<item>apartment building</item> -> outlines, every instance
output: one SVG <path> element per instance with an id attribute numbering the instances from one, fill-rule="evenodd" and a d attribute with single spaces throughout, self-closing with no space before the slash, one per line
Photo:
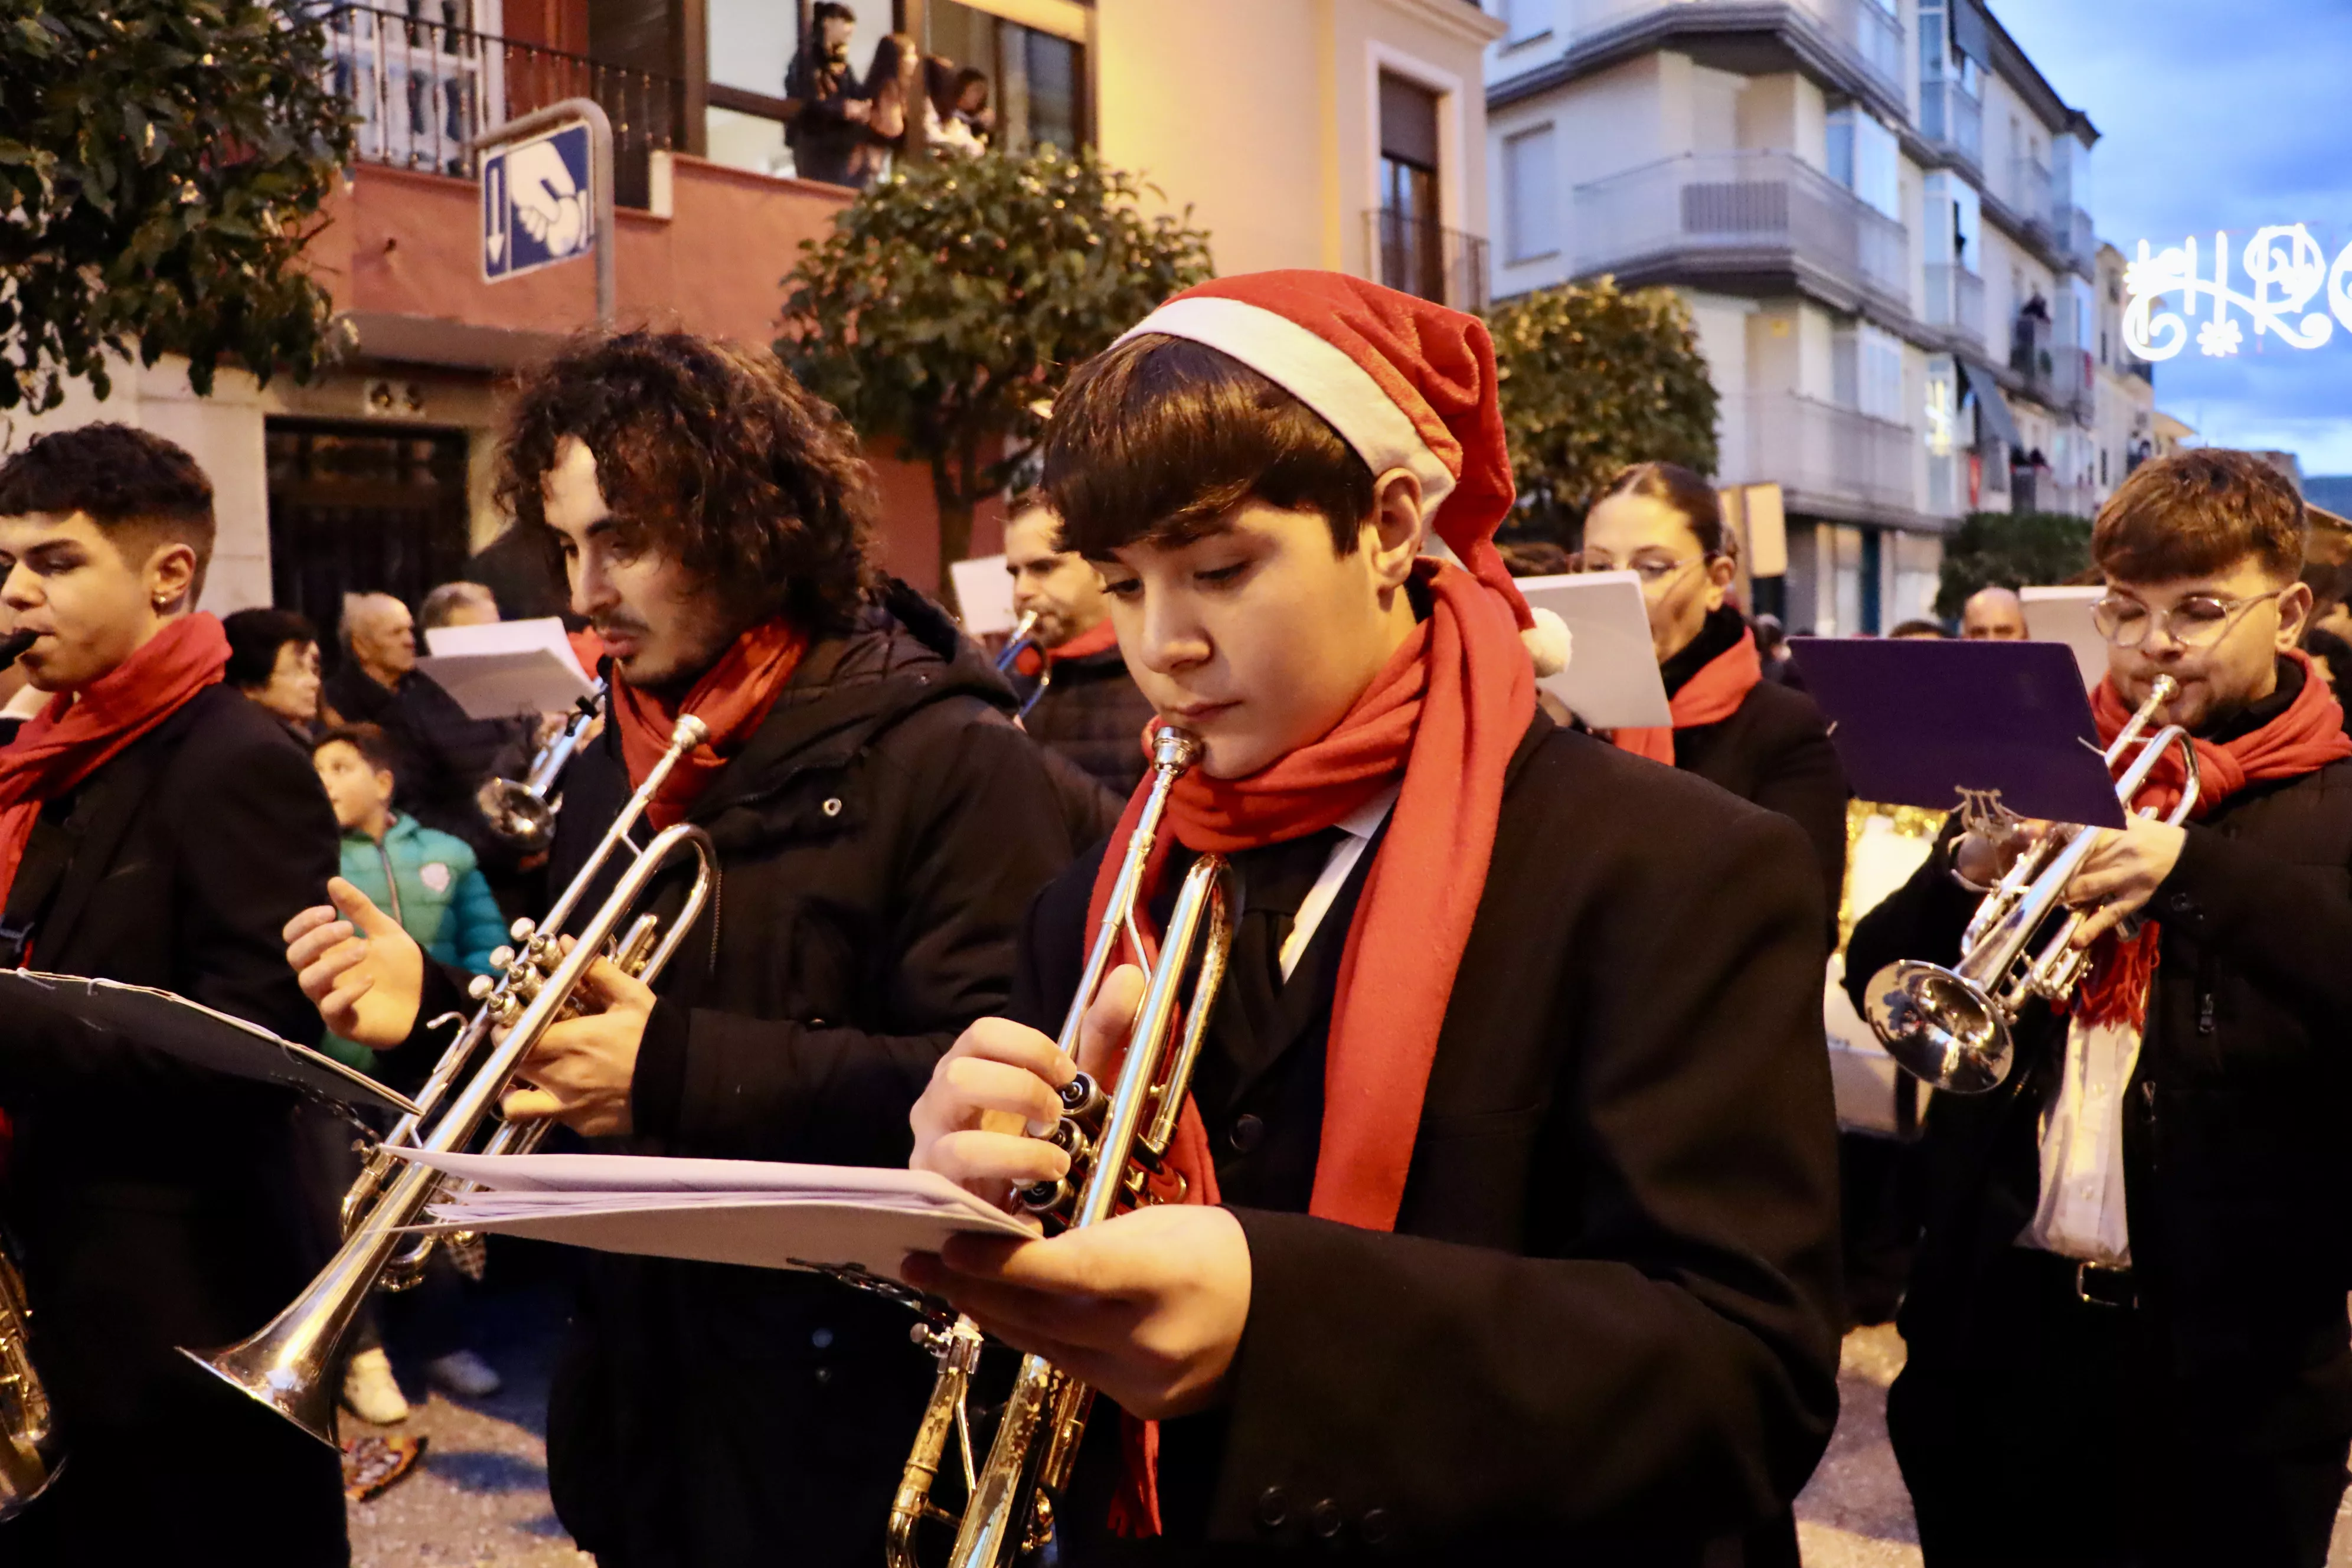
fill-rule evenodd
<path id="1" fill-rule="evenodd" d="M 1490 0 L 1506 29 L 1486 58 L 1490 179 L 1496 193 L 1493 291 L 1499 298 L 1593 274 L 1675 288 L 1688 302 L 1722 399 L 1720 481 L 1782 485 L 1790 527 L 1788 574 L 1756 584 L 1758 605 L 1824 634 L 1874 631 L 1925 612 L 1933 599 L 1943 536 L 1970 510 L 2042 509 L 2088 513 L 2098 497 L 2099 309 L 2090 171 L 2096 130 L 2062 99 L 1978 0 Z"/>
<path id="2" fill-rule="evenodd" d="M 339 0 L 325 5 L 336 84 L 358 119 L 357 154 L 309 259 L 338 307 L 339 363 L 308 386 L 224 372 L 212 396 L 195 397 L 180 363 L 123 368 L 106 404 L 79 390 L 64 409 L 18 424 L 16 436 L 103 416 L 150 426 L 191 447 L 219 487 L 220 539 L 206 608 L 278 602 L 333 627 L 346 589 L 388 589 L 414 601 L 505 526 L 489 491 L 496 441 L 513 374 L 596 319 L 593 267 L 582 261 L 495 283 L 484 279 L 473 139 L 498 123 L 568 96 L 594 99 L 615 132 L 617 320 L 768 342 L 800 243 L 824 236 L 853 192 L 796 177 L 784 139 L 786 68 L 809 25 L 807 0 Z M 1291 266 L 1336 268 L 1475 310 L 1487 286 L 1484 51 L 1505 29 L 1473 0 L 850 0 L 858 18 L 850 55 L 861 74 L 888 33 L 989 76 L 1001 143 L 1092 144 L 1208 232 L 1220 272 Z M 942 575 L 928 473 L 877 448 L 886 565 L 925 588 Z M 976 519 L 974 550 L 997 549 L 993 507 Z"/>

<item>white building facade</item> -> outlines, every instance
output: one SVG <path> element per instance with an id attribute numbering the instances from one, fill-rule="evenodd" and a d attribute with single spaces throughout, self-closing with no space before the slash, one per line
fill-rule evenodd
<path id="1" fill-rule="evenodd" d="M 1507 28 L 1486 57 L 1496 298 L 1606 273 L 1626 286 L 1671 285 L 1688 303 L 1722 403 L 1718 484 L 1780 483 L 1790 527 L 1787 576 L 1756 583 L 1757 606 L 1825 635 L 1879 631 L 1930 611 L 1944 536 L 1971 510 L 2092 510 L 2100 496 L 2103 298 L 2091 215 L 2091 123 L 2063 102 L 1978 0 L 1485 0 Z"/>

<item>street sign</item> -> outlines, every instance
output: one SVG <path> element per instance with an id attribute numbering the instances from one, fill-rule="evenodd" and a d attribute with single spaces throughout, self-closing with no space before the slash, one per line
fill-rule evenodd
<path id="1" fill-rule="evenodd" d="M 597 203 L 592 179 L 592 128 L 585 121 L 574 121 L 484 150 L 480 161 L 482 260 L 485 280 L 501 281 L 555 264 L 588 257 L 598 248 Z"/>

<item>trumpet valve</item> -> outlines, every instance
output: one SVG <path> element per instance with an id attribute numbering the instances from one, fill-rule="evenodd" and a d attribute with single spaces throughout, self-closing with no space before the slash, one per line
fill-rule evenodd
<path id="1" fill-rule="evenodd" d="M 1089 1074 L 1079 1072 L 1058 1091 L 1062 1100 L 1066 1122 L 1069 1121 L 1090 1121 L 1099 1118 L 1108 1102 L 1107 1097 L 1095 1079 Z"/>
<path id="2" fill-rule="evenodd" d="M 467 991 L 468 997 L 477 1002 L 486 1001 L 496 988 L 497 982 L 489 974 L 475 975 L 468 983 Z"/>
<path id="3" fill-rule="evenodd" d="M 493 969 L 500 971 L 510 971 L 514 966 L 517 954 L 514 947 L 502 945 L 492 950 L 488 955 L 488 962 Z"/>
<path id="4" fill-rule="evenodd" d="M 529 943 L 537 932 L 538 928 L 535 921 L 528 918 L 520 918 L 514 921 L 509 930 L 509 936 L 515 943 Z"/>
<path id="5" fill-rule="evenodd" d="M 1043 1216 L 1055 1216 L 1065 1212 L 1077 1194 L 1068 1176 L 1028 1185 L 1020 1191 L 1019 1199 L 1024 1210 Z"/>

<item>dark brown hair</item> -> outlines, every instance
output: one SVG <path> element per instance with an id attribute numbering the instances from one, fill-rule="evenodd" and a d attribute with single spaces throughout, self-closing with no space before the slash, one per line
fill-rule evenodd
<path id="1" fill-rule="evenodd" d="M 2293 580 L 2302 569 L 2307 524 L 2302 500 L 2289 479 L 2252 453 L 2222 448 L 2200 448 L 2147 460 L 2127 476 L 2099 511 L 2093 531 L 2092 555 L 2105 574 L 2126 583 L 2158 583 L 2222 572 L 2251 556 L 2272 576 Z"/>
<path id="2" fill-rule="evenodd" d="M 1169 546 L 1202 536 L 1223 512 L 1253 497 L 1277 508 L 1316 510 L 1328 521 L 1336 553 L 1351 554 L 1374 505 L 1374 474 L 1327 421 L 1270 379 L 1216 349 L 1164 334 L 1146 333 L 1116 345 L 1079 367 L 1056 402 L 1044 442 L 1044 488 L 1060 516 L 1064 546 L 1097 559 L 1140 540 Z"/>
<path id="3" fill-rule="evenodd" d="M 499 462 L 497 495 L 523 527 L 545 528 L 541 485 L 565 437 L 577 437 L 595 455 L 600 487 L 620 529 L 679 561 L 755 616 L 782 611 L 811 633 L 839 629 L 853 619 L 878 581 L 867 553 L 876 504 L 871 474 L 853 433 L 836 410 L 802 387 L 772 353 L 681 332 L 637 332 L 579 340 L 523 383 Z"/>
<path id="4" fill-rule="evenodd" d="M 375 724 L 362 723 L 332 727 L 320 733 L 310 742 L 310 753 L 315 758 L 319 752 L 330 745 L 339 743 L 352 745 L 373 772 L 397 774 L 397 751 L 383 729 Z"/>
<path id="5" fill-rule="evenodd" d="M 1681 516 L 1707 556 L 1737 554 L 1737 539 L 1726 528 L 1717 492 L 1702 476 L 1681 465 L 1662 461 L 1646 461 L 1622 468 L 1608 482 L 1598 500 L 1630 494 L 1668 505 Z"/>
<path id="6" fill-rule="evenodd" d="M 227 683 L 242 689 L 257 689 L 267 686 L 272 678 L 280 649 L 286 645 L 314 646 L 320 640 L 313 624 L 297 612 L 271 607 L 259 607 L 238 610 L 223 617 L 222 624 L 231 649 L 224 678 Z"/>
<path id="7" fill-rule="evenodd" d="M 124 424 L 96 423 L 37 437 L 0 466 L 0 516 L 85 514 L 131 560 L 121 535 L 150 551 L 165 542 L 188 544 L 196 558 L 186 602 L 192 606 L 200 596 L 215 539 L 214 489 L 204 470 L 184 448 L 162 437 Z"/>

